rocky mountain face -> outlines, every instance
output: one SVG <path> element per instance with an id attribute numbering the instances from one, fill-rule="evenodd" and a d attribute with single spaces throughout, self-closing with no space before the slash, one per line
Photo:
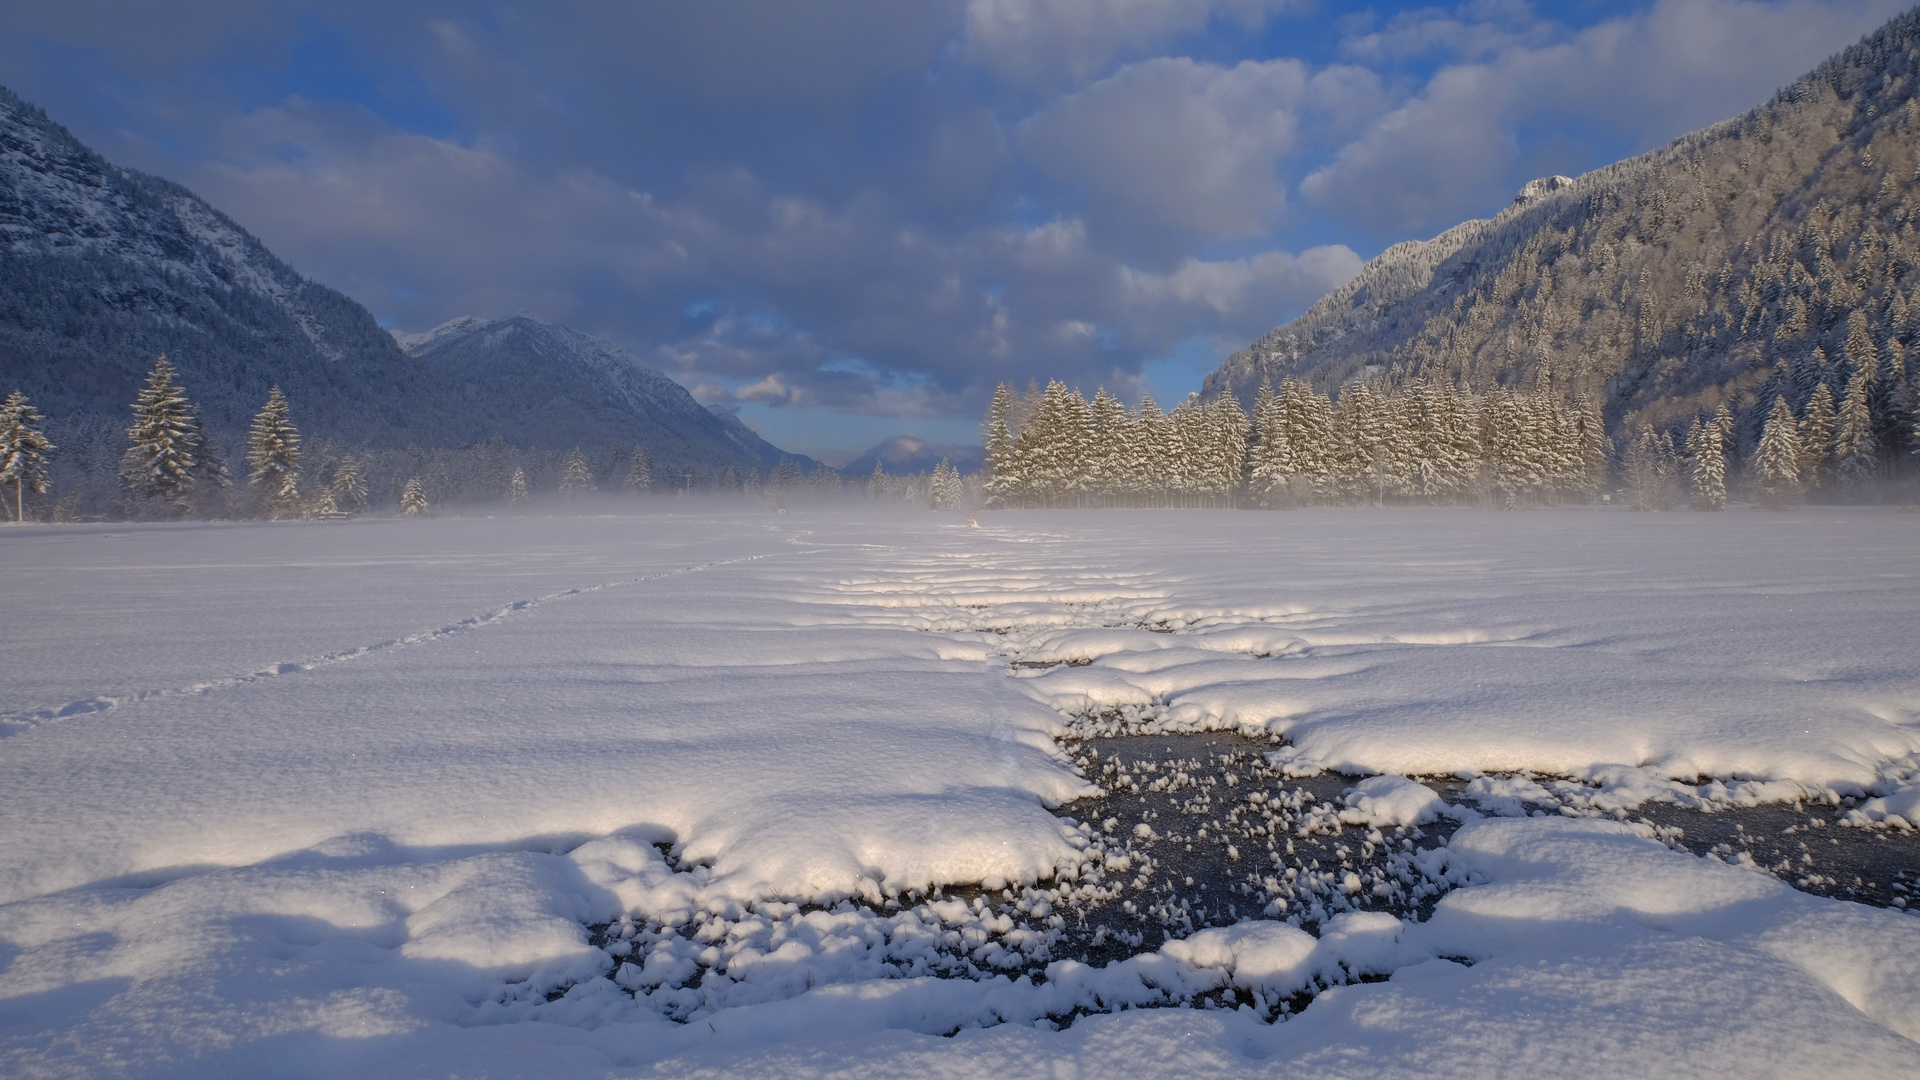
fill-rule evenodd
<path id="1" fill-rule="evenodd" d="M 1568 397 L 1581 392 L 1603 403 L 1609 430 L 1680 427 L 1726 403 L 1740 419 L 1738 437 L 1750 448 L 1768 409 L 1782 394 L 1800 411 L 1822 384 L 1838 400 L 1851 377 L 1867 363 L 1886 440 L 1910 440 L 1913 387 L 1906 356 L 1920 322 L 1920 115 L 1920 9 L 1909 11 L 1745 115 L 1573 180 L 1558 176 L 1532 182 L 1497 217 L 1463 223 L 1432 240 L 1392 246 L 1297 320 L 1266 334 L 1207 378 L 1207 394 L 1233 393 L 1249 402 L 1264 379 L 1303 378 L 1325 392 L 1367 376 L 1398 383 L 1428 376 L 1479 390 L 1548 384 Z"/>
<path id="2" fill-rule="evenodd" d="M 425 335 L 391 336 L 353 299 L 299 275 L 236 223 L 186 189 L 163 179 L 113 166 L 35 108 L 0 87 L 0 392 L 23 389 L 71 443 L 116 442 L 136 393 L 157 356 L 166 353 L 212 432 L 229 437 L 243 430 L 277 384 L 291 400 L 294 420 L 305 434 L 366 447 L 463 447 L 499 440 L 532 450 L 644 445 L 664 466 L 768 469 L 783 456 L 734 417 L 707 411 L 683 388 L 620 347 L 528 317 L 455 320 Z"/>
<path id="3" fill-rule="evenodd" d="M 496 436 L 511 444 L 536 449 L 562 449 L 574 445 L 642 444 L 663 468 L 681 465 L 770 469 L 786 454 L 759 437 L 731 414 L 712 411 L 699 404 L 684 387 L 646 365 L 638 355 L 615 344 L 523 314 L 490 321 L 463 316 L 423 334 L 395 334 L 395 340 L 431 383 L 455 389 L 464 418 L 481 442 Z M 811 459 L 796 457 L 796 463 L 811 468 Z"/>

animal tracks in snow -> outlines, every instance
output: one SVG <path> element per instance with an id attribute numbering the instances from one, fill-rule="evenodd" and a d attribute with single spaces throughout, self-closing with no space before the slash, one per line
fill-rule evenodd
<path id="1" fill-rule="evenodd" d="M 514 616 L 559 600 L 765 558 L 765 554 L 727 560 L 720 560 L 598 584 L 577 587 L 512 602 L 482 614 L 426 630 L 301 660 L 275 663 L 247 673 L 199 682 L 185 687 L 141 690 L 122 694 L 105 694 L 85 697 L 58 704 L 0 714 L 0 738 L 17 734 L 51 721 L 105 713 L 157 699 L 205 695 L 277 677 L 307 672 L 398 648 L 430 644 L 504 622 Z"/>

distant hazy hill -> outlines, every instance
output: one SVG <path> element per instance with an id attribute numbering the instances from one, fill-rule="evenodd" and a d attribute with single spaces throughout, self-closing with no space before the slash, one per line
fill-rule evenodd
<path id="1" fill-rule="evenodd" d="M 665 465 L 769 468 L 783 455 L 736 420 L 704 409 L 680 386 L 614 345 L 524 316 L 488 322 L 468 318 L 407 339 L 408 352 L 351 298 L 300 276 L 238 225 L 179 184 L 110 165 L 36 108 L 0 88 L 0 392 L 23 389 L 55 422 L 96 419 L 119 426 L 155 357 L 165 352 L 181 372 L 181 383 L 215 431 L 242 431 L 275 383 L 285 390 L 303 432 L 368 446 L 467 446 L 499 438 L 532 449 L 645 445 Z"/>
<path id="2" fill-rule="evenodd" d="M 497 434 L 510 443 L 538 449 L 562 449 L 574 445 L 642 444 L 664 465 L 683 464 L 769 469 L 784 455 L 729 414 L 716 413 L 700 405 L 683 386 L 648 366 L 631 350 L 522 313 L 493 321 L 463 316 L 424 334 L 395 334 L 408 357 L 422 365 L 430 382 L 458 388 L 466 421 L 480 442 Z M 813 466 L 811 458 L 795 457 L 804 468 Z"/>
<path id="3" fill-rule="evenodd" d="M 917 473 L 931 473 L 942 460 L 947 460 L 964 474 L 978 472 L 984 457 L 984 450 L 978 447 L 932 444 L 913 435 L 900 435 L 884 440 L 839 470 L 843 475 L 857 478 L 871 475 L 877 462 L 888 475 L 901 476 Z"/>
<path id="4" fill-rule="evenodd" d="M 1330 390 L 1365 372 L 1395 379 L 1432 374 L 1482 389 L 1495 384 L 1528 386 L 1546 369 L 1566 392 L 1583 391 L 1604 402 L 1609 426 L 1678 424 L 1725 401 L 1742 414 L 1744 438 L 1753 438 L 1761 411 L 1784 391 L 1797 409 L 1820 383 L 1843 389 L 1849 340 L 1872 342 L 1888 383 L 1905 382 L 1905 369 L 1890 370 L 1920 327 L 1913 291 L 1920 282 L 1920 104 L 1914 100 L 1920 71 L 1920 11 L 1909 11 L 1742 117 L 1681 138 L 1664 149 L 1570 180 L 1535 181 L 1496 218 L 1464 223 L 1433 240 L 1393 246 L 1298 319 L 1265 335 L 1207 378 L 1208 395 L 1229 391 L 1249 400 L 1262 380 L 1296 376 Z"/>

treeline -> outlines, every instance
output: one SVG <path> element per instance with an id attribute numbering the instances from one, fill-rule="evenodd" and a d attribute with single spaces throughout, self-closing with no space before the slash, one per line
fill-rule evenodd
<path id="1" fill-rule="evenodd" d="M 1817 379 L 1783 367 L 1772 409 L 1749 454 L 1738 453 L 1738 421 L 1725 405 L 1674 430 L 1644 427 L 1609 438 L 1599 407 L 1584 394 L 1557 394 L 1549 370 L 1533 388 L 1474 392 L 1457 384 L 1425 379 L 1358 381 L 1331 397 L 1296 379 L 1261 384 L 1250 415 L 1231 394 L 1206 401 L 1196 394 L 1164 413 L 1149 395 L 1132 410 L 1101 388 L 1091 400 L 1057 380 L 1019 394 L 999 385 L 984 421 L 986 505 L 1012 508 L 1447 505 L 1511 508 L 1610 500 L 1616 483 L 1637 509 L 1664 510 L 1684 500 L 1696 509 L 1721 510 L 1733 491 L 1768 509 L 1784 508 L 1800 498 L 1858 499 L 1895 474 L 1903 449 L 1920 449 L 1920 434 L 1869 342 L 1857 346 L 1838 406 L 1825 380 L 1832 366 L 1816 360 Z"/>
<path id="2" fill-rule="evenodd" d="M 301 519 L 376 514 L 422 515 L 467 509 L 525 509 L 531 504 L 563 505 L 593 493 L 666 497 L 730 497 L 776 510 L 836 501 L 857 500 L 950 509 L 978 504 L 977 482 L 943 461 L 933 473 L 894 477 L 879 470 L 863 481 L 849 481 L 824 465 L 808 471 L 788 457 L 769 470 L 725 466 L 659 466 L 641 445 L 543 452 L 514 447 L 500 439 L 467 448 L 356 449 L 330 440 L 304 442 L 294 422 L 293 403 L 274 386 L 243 440 L 220 446 L 177 381 L 177 370 L 162 356 L 132 406 L 132 424 L 125 428 L 95 419 L 50 424 L 22 391 L 14 391 L 0 406 L 0 486 L 10 520 Z"/>

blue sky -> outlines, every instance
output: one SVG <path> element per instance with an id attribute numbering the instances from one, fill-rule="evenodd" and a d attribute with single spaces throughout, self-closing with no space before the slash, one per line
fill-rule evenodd
<path id="1" fill-rule="evenodd" d="M 1385 246 L 1497 211 L 1527 178 L 1591 169 L 1744 110 L 1904 7 L 1895 0 L 1577 0 L 1555 5 L 1486 0 L 1459 6 L 1302 0 L 774 0 L 477 2 L 0 0 L 0 79 L 111 159 L 187 183 L 303 272 L 354 295 L 391 328 L 421 331 L 455 316 L 532 313 L 622 343 L 785 448 L 842 461 L 893 433 L 969 443 L 994 383 L 1048 378 L 1177 400 L 1230 352 L 1298 313 Z"/>

